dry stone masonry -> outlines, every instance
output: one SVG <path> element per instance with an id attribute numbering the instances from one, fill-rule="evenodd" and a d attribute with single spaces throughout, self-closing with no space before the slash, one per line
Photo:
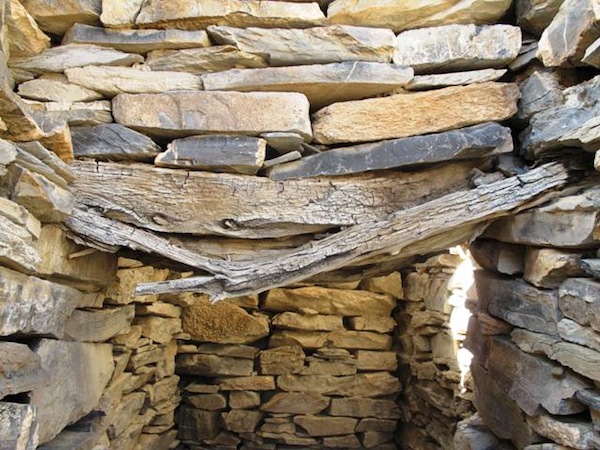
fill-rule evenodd
<path id="1" fill-rule="evenodd" d="M 288 450 L 293 449 L 600 450 L 600 121 L 600 5 L 594 0 L 178 0 L 0 0 L 0 450 Z"/>

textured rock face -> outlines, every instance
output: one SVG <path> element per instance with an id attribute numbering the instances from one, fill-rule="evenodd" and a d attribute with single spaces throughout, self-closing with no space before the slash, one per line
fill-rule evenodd
<path id="1" fill-rule="evenodd" d="M 262 133 L 276 131 L 297 132 L 309 141 L 312 135 L 308 113 L 309 105 L 305 95 L 290 93 L 247 93 L 225 92 L 176 92 L 164 94 L 142 94 L 136 95 L 120 94 L 113 101 L 113 114 L 117 122 L 125 126 L 160 136 L 182 136 L 196 134 L 236 134 L 256 136 Z"/>
<path id="2" fill-rule="evenodd" d="M 35 19 L 43 30 L 49 33 L 57 35 L 63 35 L 73 24 L 78 23 L 94 25 L 99 23 L 99 18 L 102 7 L 102 0 L 67 0 L 58 2 L 50 0 L 23 0 L 22 4 Z"/>
<path id="3" fill-rule="evenodd" d="M 552 21 L 558 12 L 560 7 L 565 0 L 517 0 L 516 6 L 517 23 L 526 30 L 536 35 L 540 35 Z"/>
<path id="4" fill-rule="evenodd" d="M 284 91 L 299 92 L 306 95 L 313 109 L 319 108 L 336 102 L 360 99 L 379 95 L 404 86 L 412 79 L 412 71 L 408 67 L 377 63 L 358 62 L 348 62 L 333 64 L 257 69 L 242 69 L 203 75 L 202 80 L 205 90 L 229 90 L 245 92 L 254 91 Z"/>
<path id="5" fill-rule="evenodd" d="M 400 94 L 389 97 L 334 104 L 319 111 L 314 116 L 313 128 L 316 142 L 327 144 L 347 142 L 362 142 L 404 137 L 449 130 L 487 121 L 500 121 L 514 115 L 517 109 L 516 102 L 519 96 L 518 88 L 514 84 L 496 83 L 482 83 L 482 84 L 448 88 L 420 93 Z M 370 116 L 368 122 L 362 119 Z"/>
<path id="6" fill-rule="evenodd" d="M 489 68 L 499 68 L 507 65 L 516 58 L 521 47 L 521 33 L 520 28 L 507 25 L 476 26 L 472 25 L 448 25 L 444 26 L 405 31 L 397 36 L 397 48 L 393 59 L 395 63 L 412 67 L 416 73 L 448 72 Z M 452 46 L 448 46 L 448 42 L 452 42 Z"/>
<path id="7" fill-rule="evenodd" d="M 395 45 L 395 35 L 389 30 L 347 26 L 340 26 L 319 27 L 302 30 L 292 29 L 267 29 L 255 28 L 209 27 L 208 31 L 210 36 L 216 43 L 234 45 L 244 52 L 260 55 L 266 58 L 272 66 L 319 64 L 348 61 L 390 62 Z"/>
<path id="8" fill-rule="evenodd" d="M 512 2 L 505 0 L 464 0 L 458 1 L 446 0 L 429 0 L 418 2 L 407 0 L 398 1 L 390 0 L 377 0 L 373 1 L 359 0 L 336 0 L 328 7 L 328 17 L 331 22 L 347 24 L 390 28 L 397 32 L 408 29 L 456 23 L 460 24 L 475 23 L 479 24 L 496 22 L 509 8 Z"/>
<path id="9" fill-rule="evenodd" d="M 4 447 L 16 450 L 34 450 L 38 445 L 39 441 L 37 433 L 37 412 L 36 408 L 30 405 L 6 402 L 0 402 L 0 441 Z"/>
<path id="10" fill-rule="evenodd" d="M 4 14 L 4 20 L 10 36 L 9 48 L 11 57 L 24 57 L 36 55 L 50 46 L 50 38 L 40 30 L 37 23 L 18 0 L 12 0 L 7 3 Z"/>

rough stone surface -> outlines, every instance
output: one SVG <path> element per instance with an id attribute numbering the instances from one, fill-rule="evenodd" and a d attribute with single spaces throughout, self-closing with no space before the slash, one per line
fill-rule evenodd
<path id="1" fill-rule="evenodd" d="M 537 56 L 546 67 L 571 67 L 579 65 L 587 47 L 595 41 L 600 35 L 598 27 L 600 20 L 600 11 L 595 0 L 565 0 L 555 17 L 544 31 L 539 41 Z"/>
<path id="2" fill-rule="evenodd" d="M 244 69 L 234 70 L 218 73 L 210 73 L 202 75 L 202 80 L 205 90 L 231 90 L 244 92 L 255 91 L 280 91 L 299 92 L 305 94 L 314 110 L 330 104 L 342 101 L 356 100 L 376 96 L 404 86 L 412 79 L 412 70 L 408 67 L 377 63 L 355 61 L 321 65 L 313 65 L 297 67 L 276 67 L 260 69 Z"/>
<path id="3" fill-rule="evenodd" d="M 261 404 L 261 398 L 259 392 L 243 391 L 231 391 L 229 397 L 229 404 L 232 409 L 251 409 L 259 407 Z"/>
<path id="4" fill-rule="evenodd" d="M 207 304 L 198 304 L 185 308 L 183 313 L 182 324 L 184 332 L 189 333 L 193 340 L 226 344 L 244 344 L 253 342 L 269 334 L 269 328 L 267 320 L 263 317 L 250 315 L 241 308 L 222 302 L 213 305 Z"/>
<path id="5" fill-rule="evenodd" d="M 144 61 L 140 55 L 127 53 L 92 45 L 81 45 L 71 44 L 57 47 L 46 50 L 38 55 L 32 57 L 22 58 L 14 58 L 10 60 L 10 67 L 14 69 L 19 69 L 27 71 L 37 75 L 44 73 L 58 73 L 63 72 L 67 69 L 77 67 L 82 67 L 90 65 L 122 65 L 127 66 Z"/>
<path id="6" fill-rule="evenodd" d="M 416 3 L 409 0 L 396 1 L 388 0 L 363 1 L 359 0 L 336 0 L 328 7 L 328 17 L 330 22 L 387 28 L 391 28 L 397 32 L 413 28 L 429 27 L 448 24 L 493 23 L 503 16 L 512 4 L 509 0 L 463 0 L 458 2 L 450 0 L 427 0 Z"/>
<path id="7" fill-rule="evenodd" d="M 221 416 L 224 426 L 224 428 L 232 432 L 239 433 L 253 433 L 261 420 L 263 414 L 259 411 L 237 410 L 232 410 L 228 412 L 222 413 Z"/>
<path id="8" fill-rule="evenodd" d="M 558 326 L 559 335 L 566 341 L 585 346 L 600 352 L 600 333 L 599 333 L 588 327 L 583 326 L 572 320 L 566 318 L 559 321 Z"/>
<path id="9" fill-rule="evenodd" d="M 16 450 L 33 450 L 37 448 L 39 441 L 37 433 L 37 412 L 36 408 L 30 405 L 6 402 L 0 402 L 0 442 L 5 449 Z"/>
<path id="10" fill-rule="evenodd" d="M 528 422 L 533 429 L 539 434 L 548 438 L 559 444 L 564 445 L 570 448 L 579 449 L 583 450 L 595 447 L 597 442 L 592 424 L 566 418 L 557 418 L 544 414 L 534 417 L 529 417 Z"/>
<path id="11" fill-rule="evenodd" d="M 279 328 L 312 331 L 325 331 L 344 330 L 343 318 L 341 316 L 323 315 L 306 315 L 290 312 L 284 312 L 272 318 L 272 326 Z"/>
<path id="12" fill-rule="evenodd" d="M 23 0 L 21 3 L 32 15 L 43 30 L 53 34 L 61 36 L 75 23 L 89 24 L 93 25 L 98 24 L 102 6 L 102 0 L 69 0 L 57 2 L 50 0 Z"/>
<path id="13" fill-rule="evenodd" d="M 101 93 L 110 98 L 121 93 L 139 94 L 144 93 L 161 93 L 182 90 L 201 90 L 202 84 L 199 77 L 190 74 L 177 72 L 159 72 L 126 67 L 94 66 L 85 66 L 65 70 L 66 75 L 70 82 Z"/>
<path id="14" fill-rule="evenodd" d="M 220 429 L 219 424 L 219 412 L 215 411 L 206 411 L 186 406 L 182 406 L 178 416 L 179 439 L 184 440 L 201 442 L 204 439 L 214 439 L 217 435 Z"/>
<path id="15" fill-rule="evenodd" d="M 255 175 L 264 163 L 266 152 L 266 143 L 264 139 L 246 136 L 194 136 L 182 139 L 177 139 L 168 144 L 167 151 L 156 156 L 155 165 L 162 167 L 184 168 L 217 172 L 241 173 L 242 174 Z"/>
<path id="16" fill-rule="evenodd" d="M 249 377 L 242 377 L 226 378 L 219 380 L 221 390 L 226 391 L 270 391 L 275 389 L 275 381 L 273 376 L 253 376 Z"/>
<path id="17" fill-rule="evenodd" d="M 470 247 L 471 254 L 477 263 L 483 268 L 503 274 L 508 275 L 515 275 L 524 272 L 524 267 L 525 247 L 513 244 L 507 244 L 492 240 L 477 239 Z"/>
<path id="18" fill-rule="evenodd" d="M 300 160 L 275 167 L 269 171 L 269 177 L 276 180 L 307 177 L 341 175 L 392 168 L 401 168 L 452 160 L 478 158 L 512 151 L 513 143 L 510 129 L 495 123 L 487 123 L 466 128 L 422 136 L 417 136 L 339 148 L 304 157 Z"/>
<path id="19" fill-rule="evenodd" d="M 65 337 L 74 340 L 81 342 L 101 342 L 106 341 L 128 327 L 131 323 L 135 314 L 135 309 L 131 304 L 120 308 L 99 310 L 93 311 L 75 310 L 67 322 L 65 328 Z"/>
<path id="20" fill-rule="evenodd" d="M 426 90 L 451 86 L 456 86 L 495 81 L 505 75 L 507 71 L 506 69 L 483 69 L 477 70 L 461 72 L 413 76 L 414 77 L 404 88 L 411 91 Z"/>
<path id="21" fill-rule="evenodd" d="M 75 157 L 84 158 L 92 158 L 100 160 L 107 160 L 116 161 L 123 160 L 146 161 L 152 160 L 161 150 L 159 146 L 150 138 L 140 133 L 118 124 L 100 124 L 95 126 L 79 127 L 71 127 L 73 147 Z"/>
<path id="22" fill-rule="evenodd" d="M 260 373 L 266 375 L 277 375 L 299 373 L 304 367 L 305 355 L 301 347 L 295 346 L 282 346 L 261 351 L 259 355 L 259 361 Z"/>
<path id="23" fill-rule="evenodd" d="M 174 319 L 151 316 L 143 316 L 141 317 L 136 317 L 134 323 L 142 327 L 142 336 L 146 337 L 160 344 L 167 344 L 172 340 L 174 335 L 182 331 L 181 322 L 179 319 Z"/>
<path id="24" fill-rule="evenodd" d="M 396 326 L 396 322 L 393 318 L 365 317 L 353 317 L 355 318 L 350 318 L 349 323 L 351 329 L 359 331 L 373 331 L 379 333 L 389 333 L 393 332 Z"/>
<path id="25" fill-rule="evenodd" d="M 4 22 L 8 31 L 9 37 L 9 48 L 11 57 L 26 57 L 38 54 L 50 46 L 50 38 L 44 33 L 40 29 L 38 25 L 29 13 L 18 0 L 11 0 L 6 3 L 4 14 Z"/>
<path id="26" fill-rule="evenodd" d="M 596 331 L 600 333 L 600 282 L 585 278 L 571 278 L 562 283 L 559 289 L 559 301 L 560 309 L 565 316 L 575 321 L 583 326 L 589 326 Z"/>
<path id="27" fill-rule="evenodd" d="M 384 419 L 396 419 L 400 418 L 400 409 L 396 402 L 389 400 L 383 400 L 359 398 L 334 398 L 331 403 L 330 414 L 334 416 L 369 417 Z"/>
<path id="28" fill-rule="evenodd" d="M 352 434 L 356 427 L 358 420 L 353 418 L 345 417 L 304 416 L 296 416 L 294 419 L 294 423 L 305 429 L 310 436 L 331 436 Z"/>
<path id="29" fill-rule="evenodd" d="M 182 136 L 198 134 L 236 134 L 252 136 L 258 136 L 262 133 L 276 131 L 296 132 L 302 134 L 306 140 L 310 140 L 312 135 L 309 117 L 309 103 L 304 95 L 293 93 L 248 93 L 226 92 L 175 92 L 162 94 L 121 94 L 113 99 L 113 113 L 116 122 L 126 126 L 160 136 Z M 247 117 L 253 117 L 252 121 L 248 122 Z"/>
<path id="30" fill-rule="evenodd" d="M 213 72 L 219 72 L 232 69 L 253 68 L 260 68 L 268 66 L 266 60 L 261 56 L 239 50 L 236 46 L 230 45 L 225 45 L 221 46 L 214 46 L 206 48 L 201 48 L 177 50 L 158 50 L 149 52 L 145 64 L 153 70 L 158 71 L 180 71 L 187 72 L 197 75 Z"/>
<path id="31" fill-rule="evenodd" d="M 510 117 L 517 112 L 516 102 L 519 96 L 518 87 L 513 84 L 491 82 L 458 87 L 450 87 L 438 90 L 415 93 L 394 95 L 390 97 L 339 103 L 323 108 L 314 115 L 313 128 L 316 142 L 326 144 L 349 142 L 361 142 L 412 136 L 449 130 L 488 121 L 499 121 Z M 370 117 L 370 121 L 363 121 L 363 117 Z"/>
<path id="32" fill-rule="evenodd" d="M 536 71 L 520 84 L 521 98 L 519 102 L 519 110 L 517 116 L 521 119 L 529 119 L 535 114 L 550 108 L 556 107 L 561 105 L 563 101 L 562 87 L 560 86 L 559 77 L 554 71 Z"/>
<path id="33" fill-rule="evenodd" d="M 113 365 L 112 346 L 107 344 L 95 344 L 59 341 L 43 339 L 38 343 L 35 351 L 41 359 L 43 368 L 48 372 L 47 384 L 34 390 L 31 395 L 31 404 L 38 409 L 39 431 L 38 430 L 40 443 L 47 442 L 57 435 L 65 426 L 76 421 L 92 410 L 98 403 L 103 392 L 113 373 Z"/>
<path id="34" fill-rule="evenodd" d="M 25 82 L 20 84 L 18 90 L 19 95 L 25 98 L 41 101 L 62 102 L 82 102 L 98 100 L 103 98 L 101 94 L 97 92 L 75 84 L 69 83 L 65 78 L 52 74 L 52 76 L 43 76 L 37 79 Z"/>
<path id="35" fill-rule="evenodd" d="M 534 34 L 539 36 L 553 20 L 564 0 L 517 0 L 516 5 L 516 19 L 518 24 L 524 29 Z"/>
<path id="36" fill-rule="evenodd" d="M 357 367 L 359 370 L 370 371 L 378 371 L 380 370 L 395 371 L 398 365 L 396 353 L 394 352 L 371 351 L 367 350 L 359 350 L 357 353 Z"/>
<path id="37" fill-rule="evenodd" d="M 209 47 L 210 41 L 205 31 L 186 31 L 170 29 L 166 30 L 114 30 L 77 23 L 64 35 L 62 45 L 71 44 L 87 44 L 113 48 L 120 51 L 143 54 L 156 50 L 164 50 Z"/>
<path id="38" fill-rule="evenodd" d="M 581 253 L 569 253 L 555 249 L 534 248 L 530 247 L 527 251 L 525 258 L 525 270 L 524 277 L 526 281 L 538 287 L 551 289 L 558 288 L 561 283 L 570 277 L 584 276 L 585 272 L 580 267 Z"/>
<path id="39" fill-rule="evenodd" d="M 312 415 L 317 414 L 326 409 L 330 403 L 330 398 L 318 393 L 307 391 L 309 392 L 280 392 L 276 393 L 261 406 L 262 411 L 273 413 L 298 414 Z"/>
<path id="40" fill-rule="evenodd" d="M 344 316 L 380 316 L 389 317 L 396 303 L 390 296 L 363 291 L 348 291 L 318 287 L 308 287 L 296 289 L 276 289 L 270 290 L 264 302 L 263 309 L 277 312 L 294 311 L 301 312 L 305 308 L 314 310 L 321 314 L 330 314 Z"/>
<path id="41" fill-rule="evenodd" d="M 178 373 L 190 375 L 194 375 L 206 377 L 229 376 L 248 376 L 252 375 L 253 367 L 253 361 L 251 360 L 204 354 L 184 354 L 177 357 L 177 367 Z"/>
<path id="42" fill-rule="evenodd" d="M 219 44 L 235 45 L 242 51 L 264 56 L 272 66 L 322 64 L 335 62 L 354 61 L 380 62 L 387 63 L 391 61 L 394 48 L 395 36 L 390 30 L 339 25 L 311 28 L 302 30 L 292 29 L 237 28 L 216 26 L 207 28 L 212 40 Z"/>
<path id="43" fill-rule="evenodd" d="M 41 367 L 41 361 L 39 356 L 31 351 L 27 345 L 13 342 L 0 342 L 0 365 L 2 368 L 0 374 L 0 398 L 31 391 L 44 384 L 44 379 L 47 375 Z"/>
<path id="44" fill-rule="evenodd" d="M 448 25 L 444 26 L 405 31 L 397 36 L 397 48 L 393 58 L 395 63 L 412 67 L 416 73 L 447 72 L 504 67 L 517 57 L 521 46 L 521 33 L 520 28 L 508 25 L 492 25 L 486 26 L 464 25 Z M 452 42 L 452 46 L 448 46 L 448 42 Z"/>
<path id="45" fill-rule="evenodd" d="M 349 397 L 361 397 L 368 398 L 394 394 L 401 390 L 401 384 L 398 378 L 386 372 L 375 372 L 339 377 L 327 375 L 283 375 L 278 377 L 277 382 L 277 387 L 282 390 L 288 392 L 313 392 L 325 395 L 329 395 Z"/>
<path id="46" fill-rule="evenodd" d="M 278 330 L 272 333 L 269 342 L 269 346 L 273 347 L 284 346 L 292 346 L 296 345 L 308 349 L 316 349 L 330 345 L 338 348 L 349 349 L 384 350 L 390 350 L 392 343 L 391 336 L 382 334 L 363 331 L 354 331 L 348 330 L 328 332 L 303 331 L 287 330 Z"/>

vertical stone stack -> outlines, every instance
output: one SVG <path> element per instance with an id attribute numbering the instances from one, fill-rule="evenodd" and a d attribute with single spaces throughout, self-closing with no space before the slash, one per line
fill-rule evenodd
<path id="1" fill-rule="evenodd" d="M 214 305 L 193 303 L 184 310 L 183 327 L 190 340 L 180 344 L 176 370 L 185 380 L 183 404 L 179 412 L 179 438 L 191 448 L 271 449 L 298 446 L 305 448 L 396 448 L 392 442 L 400 413 L 395 397 L 402 387 L 394 374 L 397 364 L 392 345 L 392 333 L 396 324 L 390 315 L 403 291 L 399 274 L 376 278 L 349 287 L 324 287 L 312 286 L 277 289 L 267 292 L 259 304 L 257 296 L 222 301 Z"/>
<path id="2" fill-rule="evenodd" d="M 396 316 L 399 326 L 396 336 L 400 361 L 399 375 L 405 387 L 399 401 L 403 416 L 399 434 L 403 448 L 415 449 L 426 448 L 438 448 L 451 449 L 456 422 L 473 414 L 469 369 L 470 357 L 462 345 L 465 336 L 469 313 L 465 305 L 468 289 L 473 280 L 469 278 L 469 265 L 463 254 L 441 254 L 415 266 L 404 272 L 404 282 L 405 300 Z"/>

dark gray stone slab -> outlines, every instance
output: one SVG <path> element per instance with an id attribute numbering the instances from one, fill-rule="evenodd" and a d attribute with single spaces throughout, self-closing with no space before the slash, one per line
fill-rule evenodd
<path id="1" fill-rule="evenodd" d="M 255 175 L 264 163 L 266 148 L 266 141 L 260 138 L 240 136 L 211 135 L 213 136 L 195 136 L 174 140 L 168 147 L 167 151 L 158 155 L 155 160 L 155 165 L 162 167 L 167 167 L 206 170 L 217 172 L 226 172 L 248 174 Z"/>
<path id="2" fill-rule="evenodd" d="M 562 316 L 558 306 L 558 292 L 554 290 L 540 290 L 520 279 L 513 279 L 503 278 L 484 271 L 478 271 L 475 278 L 478 296 L 483 307 L 491 314 L 515 326 L 551 335 L 558 335 L 557 324 Z"/>
<path id="3" fill-rule="evenodd" d="M 312 155 L 291 163 L 277 166 L 270 170 L 269 177 L 276 180 L 331 175 L 342 175 L 367 171 L 412 166 L 451 160 L 479 158 L 512 151 L 513 145 L 510 129 L 494 122 L 490 122 L 461 129 L 427 135 L 390 140 L 335 149 Z"/>
<path id="4" fill-rule="evenodd" d="M 170 29 L 166 30 L 115 30 L 76 23 L 63 38 L 62 44 L 92 44 L 105 47 L 110 47 L 120 51 L 144 54 L 153 50 L 183 49 L 190 48 L 207 47 L 211 45 L 206 31 L 191 31 Z"/>
<path id="5" fill-rule="evenodd" d="M 162 149 L 151 139 L 143 134 L 118 124 L 99 124 L 101 125 L 82 127 L 75 127 L 71 128 L 72 137 L 75 157 L 81 158 L 81 157 L 115 161 L 125 160 L 146 161 L 152 160 Z"/>

